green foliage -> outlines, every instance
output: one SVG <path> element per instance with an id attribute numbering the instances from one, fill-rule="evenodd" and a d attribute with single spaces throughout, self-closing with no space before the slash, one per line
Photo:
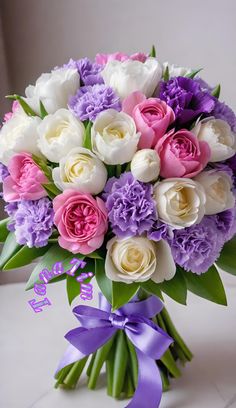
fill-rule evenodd
<path id="1" fill-rule="evenodd" d="M 40 103 L 40 115 L 41 119 L 45 119 L 43 118 L 45 117 L 49 114 L 48 113 L 45 108 L 41 100 Z"/>
<path id="2" fill-rule="evenodd" d="M 21 247 L 16 241 L 14 232 L 10 232 L 7 237 L 2 250 L 0 258 L 0 269 L 2 269 L 5 265 L 11 258 L 20 248 Z"/>
<path id="3" fill-rule="evenodd" d="M 93 123 L 89 121 L 86 127 L 85 133 L 84 146 L 86 148 L 90 150 L 92 150 L 91 137 L 91 130 Z"/>
<path id="4" fill-rule="evenodd" d="M 194 78 L 198 73 L 202 71 L 202 68 L 195 70 L 190 73 L 185 75 L 187 78 L 194 79 Z"/>
<path id="5" fill-rule="evenodd" d="M 29 264 L 35 259 L 42 256 L 43 255 L 47 252 L 50 247 L 50 245 L 40 248 L 34 248 L 36 247 L 30 248 L 26 245 L 22 247 L 21 247 L 18 252 L 15 253 L 6 263 L 3 268 L 3 270 L 8 270 L 13 269 L 24 266 Z"/>
<path id="6" fill-rule="evenodd" d="M 234 238 L 226 243 L 225 244 L 221 252 L 220 256 L 216 262 L 217 265 L 225 271 L 233 275 L 236 275 L 236 237 L 234 237 Z"/>
<path id="7" fill-rule="evenodd" d="M 156 58 L 156 50 L 154 45 L 153 44 L 151 51 L 149 55 L 151 57 Z"/>
<path id="8" fill-rule="evenodd" d="M 218 100 L 220 95 L 221 89 L 221 85 L 219 84 L 213 89 L 212 94 L 212 96 L 216 97 Z"/>
<path id="9" fill-rule="evenodd" d="M 169 69 L 168 65 L 167 65 L 164 72 L 163 76 L 163 80 L 166 81 L 168 81 L 170 77 L 169 74 Z"/>
<path id="10" fill-rule="evenodd" d="M 7 229 L 7 225 L 10 220 L 10 217 L 7 218 L 0 221 L 0 243 L 5 242 L 6 239 L 9 233 L 9 230 Z"/>
<path id="11" fill-rule="evenodd" d="M 104 260 L 96 259 L 95 260 L 95 272 L 97 283 L 101 291 L 110 304 L 112 304 L 112 281 L 109 279 L 107 277 L 105 273 L 105 264 Z"/>
<path id="12" fill-rule="evenodd" d="M 86 273 L 91 272 L 95 275 L 95 261 L 94 259 L 90 259 L 82 269 L 79 268 L 75 274 L 75 276 L 71 276 L 67 275 L 66 280 L 67 278 L 67 291 L 68 301 L 71 306 L 72 301 L 79 295 L 81 291 L 80 288 L 81 284 L 76 279 L 76 277 L 80 275 L 82 273 Z M 89 278 L 85 280 L 84 279 L 83 283 L 88 283 L 90 282 L 92 278 Z"/>
<path id="13" fill-rule="evenodd" d="M 131 300 L 137 292 L 140 286 L 140 284 L 138 283 L 134 283 L 128 284 L 121 282 L 114 282 L 113 280 L 112 285 L 112 311 L 116 310 L 120 308 Z"/>
<path id="14" fill-rule="evenodd" d="M 150 294 L 151 294 L 161 299 L 163 299 L 159 284 L 157 284 L 151 280 L 150 280 L 143 282 L 140 284 L 142 288 L 143 289 Z"/>
<path id="15" fill-rule="evenodd" d="M 174 300 L 181 304 L 186 305 L 187 293 L 187 286 L 184 278 L 180 269 L 181 268 L 177 268 L 175 276 L 170 280 L 162 282 L 163 283 L 159 284 L 159 288 L 170 297 Z"/>
<path id="16" fill-rule="evenodd" d="M 19 102 L 21 106 L 25 113 L 29 116 L 37 116 L 37 115 L 33 110 L 22 97 L 16 94 L 12 95 L 9 95 L 5 97 L 12 100 L 15 100 Z"/>

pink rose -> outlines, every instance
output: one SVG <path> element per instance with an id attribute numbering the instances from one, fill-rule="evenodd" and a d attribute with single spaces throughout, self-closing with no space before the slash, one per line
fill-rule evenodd
<path id="1" fill-rule="evenodd" d="M 54 221 L 60 234 L 59 241 L 60 246 L 75 254 L 80 253 L 85 255 L 94 251 L 102 245 L 108 226 L 107 219 L 107 213 L 104 202 L 99 198 L 94 198 L 89 194 L 82 193 L 69 189 L 68 189 L 54 199 L 53 204 L 55 215 Z"/>
<path id="2" fill-rule="evenodd" d="M 119 52 L 115 52 L 117 53 L 109 54 L 97 54 L 95 58 L 95 62 L 98 64 L 102 65 L 106 65 L 108 61 L 117 60 L 122 62 L 129 59 L 130 59 L 142 62 L 143 63 L 146 61 L 147 57 L 147 55 L 142 53 L 136 53 L 130 56 L 129 56 L 126 54 Z"/>
<path id="3" fill-rule="evenodd" d="M 141 149 L 148 148 L 154 148 L 157 142 L 165 133 L 170 124 L 174 122 L 175 118 L 175 115 L 171 107 L 170 107 L 163 101 L 157 98 L 151 98 L 147 99 L 140 91 L 136 91 L 131 94 L 126 98 L 124 100 L 122 104 L 122 110 L 131 116 L 132 116 L 136 124 L 137 129 L 141 134 L 138 147 Z"/>
<path id="4" fill-rule="evenodd" d="M 173 129 L 162 137 L 157 143 L 155 149 L 159 155 L 161 162 L 160 175 L 165 178 L 180 177 L 184 177 L 189 178 L 193 177 L 202 171 L 210 160 L 211 152 L 210 148 L 207 142 L 203 141 L 199 141 L 195 135 L 189 131 L 184 129 L 180 130 L 175 133 Z"/>
<path id="5" fill-rule="evenodd" d="M 8 112 L 9 113 L 5 113 L 3 121 L 5 124 L 10 118 L 11 120 L 11 118 L 14 112 L 15 113 L 20 107 L 20 105 L 18 101 L 14 101 L 12 105 L 12 111 Z"/>
<path id="6" fill-rule="evenodd" d="M 37 200 L 47 195 L 47 193 L 42 186 L 43 183 L 47 183 L 49 181 L 44 174 L 32 159 L 31 155 L 27 153 L 20 153 L 15 155 L 9 160 L 8 170 L 10 175 L 4 179 L 3 184 L 3 194 L 4 200 L 8 202 L 22 200 Z"/>

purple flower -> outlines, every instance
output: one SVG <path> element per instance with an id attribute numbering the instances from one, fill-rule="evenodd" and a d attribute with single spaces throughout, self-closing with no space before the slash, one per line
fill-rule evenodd
<path id="1" fill-rule="evenodd" d="M 0 163 L 0 182 L 4 182 L 3 181 L 9 174 L 8 170 L 6 166 L 4 164 Z"/>
<path id="2" fill-rule="evenodd" d="M 215 107 L 211 114 L 212 115 L 216 118 L 219 119 L 223 120 L 227 122 L 231 128 L 233 132 L 236 132 L 236 116 L 232 110 L 228 105 L 223 102 L 221 102 L 216 98 L 214 98 L 215 102 Z"/>
<path id="3" fill-rule="evenodd" d="M 216 261 L 219 256 L 224 243 L 224 235 L 219 233 L 215 220 L 210 217 L 204 217 L 201 223 L 187 228 L 175 230 L 173 239 L 169 241 L 175 262 L 186 270 L 197 274 L 201 274 L 207 271 L 212 264 Z"/>
<path id="4" fill-rule="evenodd" d="M 26 245 L 31 248 L 34 247 L 42 247 L 48 244 L 48 239 L 52 233 L 54 214 L 52 203 L 48 198 L 42 198 L 35 201 L 22 201 L 15 203 L 9 203 L 5 208 L 7 212 L 12 218 L 12 219 L 8 227 L 11 231 L 15 231 L 16 241 L 21 245 Z"/>
<path id="5" fill-rule="evenodd" d="M 70 59 L 68 63 L 63 65 L 63 68 L 68 68 L 77 69 L 80 75 L 80 78 L 83 84 L 86 85 L 103 84 L 104 82 L 102 77 L 100 73 L 104 68 L 105 67 L 99 64 L 91 62 L 87 57 L 81 59 L 77 60 Z"/>
<path id="6" fill-rule="evenodd" d="M 92 86 L 85 86 L 80 88 L 75 96 L 71 97 L 69 103 L 69 107 L 75 115 L 83 121 L 87 120 L 94 121 L 99 113 L 103 111 L 111 108 L 120 111 L 121 109 L 121 105 L 119 97 L 115 93 L 112 88 L 100 84 Z"/>
<path id="7" fill-rule="evenodd" d="M 176 123 L 179 125 L 187 124 L 196 119 L 199 115 L 209 113 L 214 109 L 215 104 L 214 99 L 208 92 L 204 92 L 201 88 L 200 84 L 192 79 L 185 77 L 178 76 L 180 77 L 171 78 L 169 81 L 161 83 L 160 92 L 160 98 L 166 102 L 174 111 L 176 116 Z"/>
<path id="8" fill-rule="evenodd" d="M 234 186 L 236 189 L 236 153 L 234 156 L 225 161 L 225 163 L 231 170 L 233 174 Z"/>
<path id="9" fill-rule="evenodd" d="M 155 241 L 159 241 L 162 239 L 168 240 L 173 238 L 173 232 L 172 228 L 168 225 L 164 223 L 159 220 L 157 220 L 157 222 L 156 220 L 149 231 L 148 230 L 147 237 L 151 240 Z"/>
<path id="10" fill-rule="evenodd" d="M 142 234 L 143 232 L 148 231 L 156 219 L 156 215 L 155 204 L 152 198 L 152 185 L 139 182 L 140 181 L 135 180 L 130 172 L 121 174 L 119 179 L 114 177 L 108 180 L 103 197 L 106 202 L 106 207 L 108 211 L 108 215 L 112 228 L 114 234 L 121 238 L 125 237 L 129 237 Z"/>
<path id="11" fill-rule="evenodd" d="M 214 222 L 218 231 L 217 237 L 219 234 L 220 233 L 224 242 L 224 243 L 232 239 L 233 237 L 236 233 L 236 205 L 234 208 L 224 211 L 215 215 L 209 216 L 206 218 L 212 219 Z"/>

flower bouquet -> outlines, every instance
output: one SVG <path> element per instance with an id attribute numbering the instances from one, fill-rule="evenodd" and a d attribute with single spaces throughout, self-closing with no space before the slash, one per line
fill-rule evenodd
<path id="1" fill-rule="evenodd" d="M 98 54 L 94 62 L 86 58 L 70 61 L 66 64 L 40 76 L 34 85 L 26 87 L 25 96 L 13 95 L 7 97 L 13 100 L 12 111 L 5 115 L 0 134 L 0 169 L 7 218 L 0 222 L 0 239 L 4 244 L 0 259 L 1 269 L 7 270 L 25 265 L 39 258 L 27 284 L 26 290 L 33 288 L 38 295 L 45 295 L 45 284 L 66 280 L 69 305 L 80 295 L 80 303 L 72 310 L 81 325 L 64 336 L 70 344 L 58 367 L 56 374 L 56 386 L 74 388 L 86 366 L 89 389 L 95 388 L 101 369 L 105 365 L 108 394 L 116 398 L 133 397 L 128 407 L 159 407 L 162 391 L 168 389 L 171 378 L 181 376 L 181 366 L 192 359 L 192 354 L 177 331 L 163 303 L 163 293 L 182 304 L 186 304 L 187 291 L 222 305 L 227 305 L 225 292 L 217 267 L 236 275 L 236 262 L 233 254 L 236 248 L 235 187 L 236 161 L 236 117 L 231 109 L 219 100 L 220 86 L 211 87 L 199 77 L 199 71 L 159 62 L 154 47 L 149 55 L 139 53 L 129 56 L 119 53 L 109 55 Z M 90 307 L 84 289 L 86 285 L 89 291 L 94 276 L 101 291 L 98 308 Z M 51 303 L 46 298 L 29 303 L 36 313 Z"/>

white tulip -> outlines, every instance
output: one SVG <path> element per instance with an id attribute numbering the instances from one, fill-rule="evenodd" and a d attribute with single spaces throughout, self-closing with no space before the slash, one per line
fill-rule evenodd
<path id="1" fill-rule="evenodd" d="M 38 128 L 39 139 L 38 144 L 39 147 L 44 156 L 49 160 L 53 162 L 58 162 L 68 153 L 75 147 L 79 147 L 83 145 L 85 133 L 85 129 L 83 123 L 79 119 L 75 118 L 69 110 L 65 109 L 60 109 L 53 114 L 49 114 L 43 119 Z"/>
<path id="2" fill-rule="evenodd" d="M 169 76 L 170 78 L 172 77 L 185 76 L 191 73 L 192 71 L 192 69 L 191 68 L 178 66 L 174 64 L 170 64 L 169 62 L 164 62 L 163 65 L 163 71 L 164 73 L 167 67 L 168 67 L 169 72 Z"/>
<path id="3" fill-rule="evenodd" d="M 201 121 L 197 123 L 195 127 L 191 131 L 199 138 L 197 139 L 205 141 L 209 144 L 211 151 L 211 156 L 210 161 L 213 162 L 223 161 L 231 157 L 235 154 L 236 150 L 236 135 L 232 132 L 230 127 L 228 123 L 220 119 L 210 118 Z"/>
<path id="4" fill-rule="evenodd" d="M 69 97 L 74 95 L 80 86 L 80 77 L 76 69 L 65 68 L 61 68 L 53 71 L 50 73 L 43 73 L 36 81 L 35 85 L 30 85 L 26 88 L 25 92 L 26 96 L 25 100 L 35 112 L 39 114 L 40 110 L 40 101 L 42 102 L 45 108 L 48 113 L 52 113 L 56 112 L 59 108 L 67 108 Z"/>
<path id="5" fill-rule="evenodd" d="M 234 207 L 235 203 L 235 198 L 233 192 L 232 193 L 233 183 L 232 179 L 226 172 L 214 169 L 208 171 L 204 171 L 195 177 L 194 179 L 201 184 L 205 191 L 206 197 L 205 211 L 206 215 L 213 215 Z"/>
<path id="6" fill-rule="evenodd" d="M 133 92 L 136 91 L 141 91 L 147 97 L 151 97 L 161 79 L 162 73 L 162 67 L 155 58 L 149 58 L 143 63 L 138 61 L 128 60 L 122 62 L 117 60 L 109 61 L 106 65 L 104 69 L 101 73 L 102 76 L 106 85 L 111 87 L 114 89 L 121 99 L 123 99 Z"/>
<path id="7" fill-rule="evenodd" d="M 144 149 L 136 152 L 131 162 L 131 171 L 134 178 L 139 181 L 144 182 L 150 182 L 155 180 L 158 178 L 160 170 L 160 160 L 159 156 L 155 150 L 149 149 Z"/>
<path id="8" fill-rule="evenodd" d="M 127 163 L 127 162 L 131 161 L 136 151 L 140 136 L 140 133 L 137 134 L 135 122 L 130 116 L 123 112 L 118 112 L 113 109 L 108 109 L 99 114 L 96 119 L 91 130 L 92 151 L 105 163 L 114 165 Z"/>
<path id="9" fill-rule="evenodd" d="M 157 183 L 154 187 L 154 198 L 156 202 L 157 210 L 160 220 L 170 225 L 176 229 L 184 228 L 196 224 L 200 223 L 205 213 L 205 208 L 206 196 L 203 187 L 197 182 L 187 178 L 170 178 Z"/>
<path id="10" fill-rule="evenodd" d="M 65 157 L 60 160 L 59 167 L 53 169 L 52 175 L 55 184 L 60 190 L 73 189 L 78 191 L 95 195 L 100 193 L 104 188 L 107 178 L 107 171 L 103 163 L 89 150 L 85 148 L 79 147 L 71 150 Z"/>
<path id="11" fill-rule="evenodd" d="M 40 150 L 38 149 L 37 142 L 38 139 L 37 128 L 41 121 L 40 118 L 26 115 L 22 109 L 20 109 L 13 113 L 12 117 L 8 121 L 4 123 L 0 131 L 1 148 L 0 149 L 0 160 L 3 164 L 7 165 L 11 157 L 16 153 L 25 152 L 34 154 L 38 156 L 41 156 Z"/>
<path id="12" fill-rule="evenodd" d="M 171 252 L 170 248 L 167 242 L 163 240 L 156 242 L 151 241 L 144 237 L 136 237 L 124 239 L 119 239 L 114 236 L 107 244 L 107 253 L 105 263 L 105 272 L 108 278 L 113 281 L 125 282 L 127 284 L 134 282 L 143 282 L 150 279 L 157 283 L 172 279 L 176 271 L 176 267 Z"/>

